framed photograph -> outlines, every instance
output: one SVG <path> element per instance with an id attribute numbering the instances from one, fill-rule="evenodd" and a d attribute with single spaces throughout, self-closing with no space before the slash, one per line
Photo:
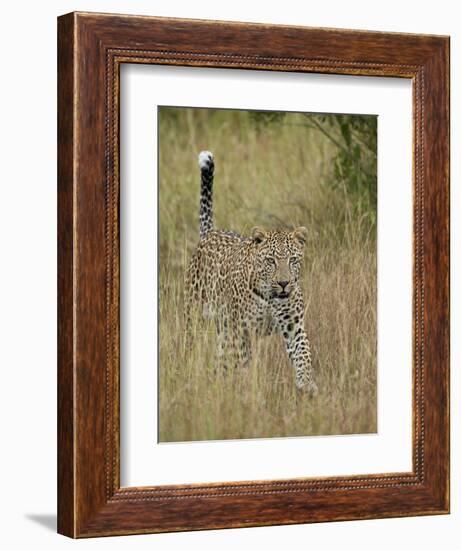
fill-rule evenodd
<path id="1" fill-rule="evenodd" d="M 58 532 L 74 538 L 130 534 L 449 513 L 449 37 L 71 12 L 58 19 Z"/>

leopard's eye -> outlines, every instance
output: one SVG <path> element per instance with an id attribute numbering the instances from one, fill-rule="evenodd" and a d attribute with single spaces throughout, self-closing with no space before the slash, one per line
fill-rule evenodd
<path id="1" fill-rule="evenodd" d="M 295 257 L 291 257 L 290 260 L 289 259 L 291 265 L 295 265 L 299 263 L 299 258 Z"/>
<path id="2" fill-rule="evenodd" d="M 265 261 L 267 265 L 272 266 L 276 265 L 275 264 L 275 259 L 272 257 L 266 257 Z"/>

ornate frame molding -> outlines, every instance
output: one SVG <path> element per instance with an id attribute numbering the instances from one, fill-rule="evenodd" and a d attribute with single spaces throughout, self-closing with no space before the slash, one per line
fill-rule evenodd
<path id="1" fill-rule="evenodd" d="M 449 215 L 449 40 L 445 37 L 392 34 L 263 25 L 76 13 L 59 17 L 59 117 L 58 209 L 59 229 L 59 363 L 58 367 L 59 415 L 59 492 L 58 532 L 75 537 L 398 516 L 447 513 L 449 498 Z M 413 471 L 393 474 L 154 487 L 120 487 L 119 394 L 119 104 L 121 63 L 139 63 L 412 78 L 414 107 L 414 183 L 413 410 Z"/>

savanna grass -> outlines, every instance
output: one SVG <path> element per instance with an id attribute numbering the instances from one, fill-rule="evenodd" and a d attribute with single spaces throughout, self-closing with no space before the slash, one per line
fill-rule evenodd
<path id="1" fill-rule="evenodd" d="M 306 116 L 291 114 L 267 124 L 257 124 L 247 112 L 199 109 L 162 108 L 159 117 L 159 202 L 160 227 L 159 258 L 160 284 L 159 425 L 160 441 L 178 441 L 365 433 L 376 432 L 376 345 L 376 216 L 358 207 L 359 198 L 348 193 L 345 181 L 330 185 L 337 148 L 325 135 L 305 125 Z M 306 301 L 306 327 L 313 354 L 313 364 L 319 395 L 313 399 L 297 396 L 293 373 L 280 338 L 273 336 L 254 341 L 252 361 L 248 368 L 232 369 L 222 372 L 216 366 L 214 326 L 196 317 L 190 327 L 184 326 L 183 293 L 185 269 L 198 240 L 199 171 L 197 165 L 197 153 L 205 148 L 215 155 L 214 226 L 247 234 L 252 226 L 278 227 L 305 225 L 309 231 L 301 283 Z"/>

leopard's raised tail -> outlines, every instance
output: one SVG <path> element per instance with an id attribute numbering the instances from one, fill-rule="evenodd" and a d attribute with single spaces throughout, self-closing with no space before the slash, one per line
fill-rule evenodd
<path id="1" fill-rule="evenodd" d="M 213 189 L 214 167 L 214 161 L 213 154 L 209 151 L 201 151 L 199 154 L 198 161 L 201 173 L 200 207 L 200 239 L 203 239 L 213 228 L 213 202 L 212 197 Z"/>

